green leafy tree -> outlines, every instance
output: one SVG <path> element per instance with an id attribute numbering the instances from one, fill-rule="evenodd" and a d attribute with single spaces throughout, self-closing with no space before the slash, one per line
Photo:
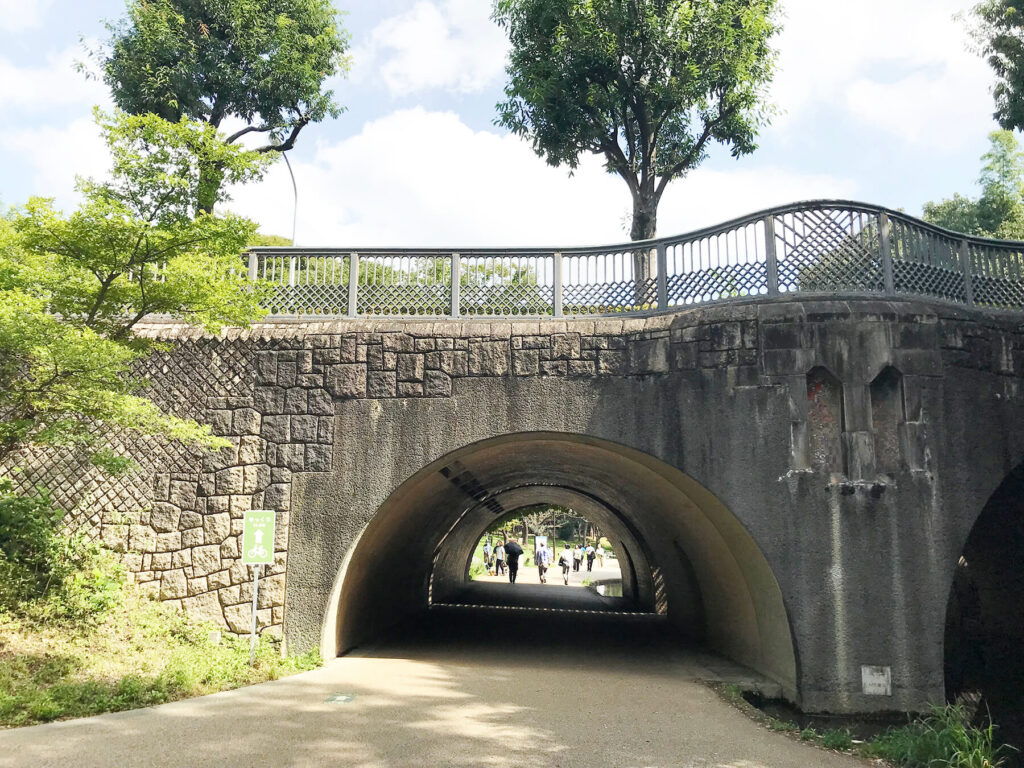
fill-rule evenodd
<path id="1" fill-rule="evenodd" d="M 101 122 L 115 162 L 109 183 L 79 182 L 84 203 L 72 214 L 61 214 L 49 200 L 34 198 L 7 220 L 0 221 L 0 464 L 25 445 L 78 444 L 92 449 L 95 463 L 115 471 L 126 464 L 103 445 L 95 426 L 106 425 L 195 442 L 212 447 L 222 444 L 206 427 L 165 414 L 149 400 L 137 394 L 141 383 L 130 376 L 131 364 L 155 346 L 132 331 L 146 315 L 163 314 L 215 331 L 225 324 L 243 325 L 262 315 L 263 287 L 249 283 L 240 257 L 256 228 L 250 221 L 236 216 L 193 215 L 201 185 L 199 168 L 214 157 L 228 178 L 241 182 L 259 176 L 269 158 L 216 142 L 213 126 L 187 121 L 169 123 L 153 115 L 135 116 L 120 115 Z"/>
<path id="2" fill-rule="evenodd" d="M 511 45 L 505 101 L 498 105 L 500 125 L 532 140 L 535 151 L 552 165 L 576 168 L 583 152 L 601 155 L 609 172 L 619 175 L 629 187 L 633 204 L 631 240 L 643 240 L 656 236 L 657 208 L 668 184 L 701 164 L 714 141 L 728 147 L 735 158 L 755 151 L 757 130 L 767 122 L 771 112 L 765 100 L 776 57 L 770 42 L 776 31 L 776 0 L 724 0 L 696 3 L 686 0 L 495 0 L 494 18 L 509 34 Z M 652 271 L 648 252 L 635 254 L 637 281 L 649 280 Z"/>
<path id="3" fill-rule="evenodd" d="M 1024 129 L 1024 0 L 984 0 L 972 9 L 974 24 L 972 35 L 978 45 L 979 51 L 991 67 L 996 77 L 996 82 L 992 90 L 995 103 L 994 117 L 1004 129 Z"/>
<path id="4" fill-rule="evenodd" d="M 346 70 L 348 40 L 331 0 L 129 0 L 127 19 L 107 26 L 112 36 L 107 50 L 101 53 L 103 75 L 119 108 L 133 114 L 152 113 L 174 123 L 183 118 L 205 122 L 217 130 L 228 120 L 240 122 L 242 126 L 222 140 L 231 145 L 250 133 L 268 134 L 268 142 L 255 151 L 263 153 L 290 151 L 305 126 L 341 114 L 331 91 L 324 88 L 325 80 Z M 223 169 L 215 158 L 205 169 L 200 208 L 212 212 Z"/>
<path id="5" fill-rule="evenodd" d="M 990 148 L 981 158 L 983 164 L 978 183 L 981 188 L 980 197 L 970 198 L 957 194 L 950 199 L 926 203 L 923 208 L 923 218 L 930 223 L 967 234 L 1008 239 L 1024 239 L 1024 154 L 1014 133 L 1008 130 L 999 130 L 989 134 Z"/>

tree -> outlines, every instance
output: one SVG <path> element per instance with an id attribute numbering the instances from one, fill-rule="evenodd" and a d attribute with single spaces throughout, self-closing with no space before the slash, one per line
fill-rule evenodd
<path id="1" fill-rule="evenodd" d="M 206 427 L 168 415 L 137 393 L 141 383 L 130 375 L 132 364 L 155 346 L 132 331 L 145 316 L 159 312 L 215 331 L 224 324 L 243 325 L 263 314 L 264 289 L 247 281 L 241 255 L 256 227 L 238 216 L 192 215 L 200 190 L 197 168 L 215 159 L 229 179 L 243 181 L 259 176 L 268 158 L 217 142 L 213 126 L 187 121 L 171 124 L 151 114 L 139 117 L 120 115 L 101 123 L 115 161 L 111 181 L 104 183 L 81 181 L 79 187 L 85 202 L 70 216 L 58 212 L 50 200 L 33 198 L 9 219 L 0 221 L 0 464 L 26 445 L 83 445 L 93 450 L 94 462 L 109 469 L 123 468 L 124 462 L 104 447 L 96 427 L 111 426 L 171 437 L 212 447 L 223 444 Z"/>
<path id="2" fill-rule="evenodd" d="M 518 135 L 530 138 L 535 151 L 552 165 L 576 168 L 584 151 L 602 156 L 608 171 L 619 175 L 629 187 L 633 205 L 631 240 L 645 240 L 656 236 L 657 209 L 667 185 L 704 161 L 712 141 L 728 146 L 735 158 L 755 151 L 757 131 L 770 117 L 764 94 L 774 70 L 775 54 L 769 43 L 776 30 L 776 0 L 724 0 L 696 3 L 686 0 L 495 0 L 494 18 L 509 34 L 511 45 L 505 101 L 498 105 L 498 123 Z M 639 253 L 635 256 L 637 283 L 651 278 L 650 259 Z"/>
<path id="3" fill-rule="evenodd" d="M 973 8 L 972 12 L 975 22 L 972 34 L 979 47 L 979 51 L 994 71 L 996 78 L 992 91 L 996 107 L 994 117 L 1004 129 L 1024 129 L 1024 0 L 985 0 Z"/>
<path id="4" fill-rule="evenodd" d="M 983 165 L 978 181 L 982 191 L 978 198 L 970 198 L 957 194 L 946 200 L 926 203 L 923 208 L 923 218 L 930 223 L 967 234 L 1008 239 L 1024 239 L 1024 156 L 1014 132 L 1000 129 L 989 134 L 990 148 L 981 158 Z"/>
<path id="5" fill-rule="evenodd" d="M 152 113 L 174 123 L 184 118 L 207 123 L 217 130 L 229 119 L 243 125 L 222 140 L 231 145 L 250 133 L 268 134 L 268 142 L 254 151 L 265 153 L 290 151 L 305 126 L 341 114 L 330 90 L 324 90 L 324 80 L 347 69 L 347 34 L 340 26 L 331 0 L 129 0 L 127 20 L 107 26 L 111 36 L 108 50 L 100 54 L 104 79 L 111 89 L 116 105 L 130 114 Z M 220 166 L 215 160 L 203 170 L 204 182 L 199 208 L 212 213 L 216 191 L 223 182 Z"/>

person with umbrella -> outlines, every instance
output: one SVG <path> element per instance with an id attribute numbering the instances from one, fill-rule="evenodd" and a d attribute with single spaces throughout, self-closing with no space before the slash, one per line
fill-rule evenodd
<path id="1" fill-rule="evenodd" d="M 514 536 L 506 542 L 505 547 L 506 563 L 508 568 L 509 580 L 511 584 L 515 584 L 517 576 L 519 561 L 519 557 L 525 553 Z"/>

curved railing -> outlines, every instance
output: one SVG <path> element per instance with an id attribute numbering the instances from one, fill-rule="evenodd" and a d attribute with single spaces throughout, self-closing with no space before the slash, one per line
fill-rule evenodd
<path id="1" fill-rule="evenodd" d="M 275 286 L 271 309 L 274 316 L 565 316 L 643 313 L 744 297 L 796 294 L 875 294 L 885 297 L 921 297 L 998 310 L 1024 310 L 1024 244 L 969 236 L 941 228 L 894 210 L 851 201 L 820 200 L 777 207 L 683 235 L 600 247 L 554 248 L 355 249 L 255 248 L 249 253 L 249 278 L 266 280 Z"/>

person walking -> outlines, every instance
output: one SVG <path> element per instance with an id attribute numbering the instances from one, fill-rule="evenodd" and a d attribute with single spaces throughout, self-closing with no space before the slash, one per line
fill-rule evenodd
<path id="1" fill-rule="evenodd" d="M 569 547 L 568 543 L 565 543 L 562 551 L 559 556 L 559 565 L 561 565 L 564 584 L 568 586 L 571 564 L 573 559 L 572 552 Z"/>
<path id="2" fill-rule="evenodd" d="M 519 557 L 523 555 L 524 551 L 518 543 L 517 539 L 513 537 L 506 542 L 504 547 L 506 562 L 508 569 L 509 581 L 512 585 L 516 583 L 517 575 L 519 564 Z"/>
<path id="3" fill-rule="evenodd" d="M 582 547 L 577 543 L 572 553 L 573 561 L 573 572 L 579 572 L 583 557 L 583 552 Z"/>
<path id="4" fill-rule="evenodd" d="M 546 574 L 551 562 L 551 553 L 547 548 L 545 542 L 540 542 L 535 551 L 534 558 L 538 571 L 539 580 L 541 584 L 546 584 Z"/>
<path id="5" fill-rule="evenodd" d="M 588 544 L 585 551 L 587 564 L 587 572 L 592 572 L 594 560 L 596 555 L 595 549 L 592 545 Z"/>
<path id="6" fill-rule="evenodd" d="M 495 567 L 494 571 L 495 575 L 505 575 L 505 564 L 506 552 L 503 544 L 499 543 L 494 552 L 494 557 Z"/>
<path id="7" fill-rule="evenodd" d="M 492 565 L 492 559 L 493 550 L 489 539 L 483 546 L 483 555 L 485 567 L 488 572 L 490 572 Z"/>

